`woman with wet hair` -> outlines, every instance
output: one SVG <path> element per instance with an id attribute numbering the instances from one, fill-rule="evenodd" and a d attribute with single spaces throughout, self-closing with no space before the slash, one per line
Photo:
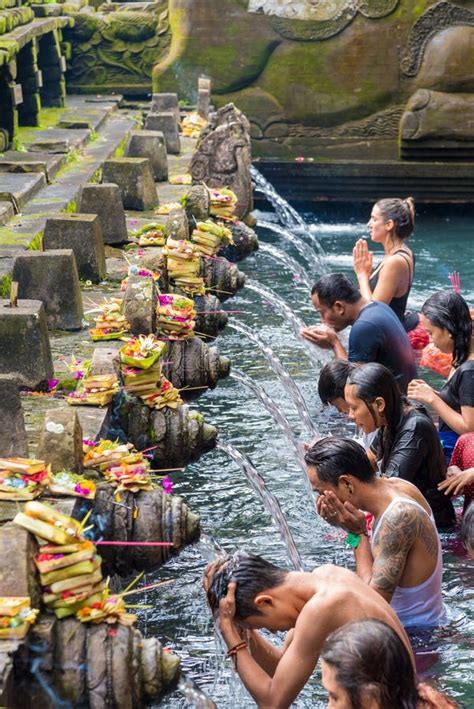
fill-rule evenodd
<path id="1" fill-rule="evenodd" d="M 346 401 L 349 407 L 349 416 L 366 434 L 379 429 L 368 453 L 375 467 L 378 465 L 382 474 L 388 477 L 398 477 L 415 485 L 425 497 L 432 509 L 437 527 L 453 526 L 455 521 L 454 510 L 451 502 L 437 487 L 446 477 L 446 465 L 436 428 L 428 413 L 423 407 L 411 405 L 401 394 L 396 381 L 389 369 L 377 363 L 366 363 L 355 367 L 349 374 L 344 392 Z"/>
<path id="2" fill-rule="evenodd" d="M 418 683 L 409 654 L 398 636 L 391 627 L 382 621 L 374 619 L 366 619 L 352 622 L 336 630 L 327 638 L 321 654 L 322 664 L 322 684 L 329 694 L 328 709 L 455 709 L 457 705 L 438 691 L 424 683 Z"/>
<path id="3" fill-rule="evenodd" d="M 413 198 L 409 197 L 405 199 L 393 198 L 381 199 L 373 206 L 370 219 L 367 225 L 370 231 L 371 240 L 382 245 L 384 249 L 384 258 L 373 271 L 373 254 L 369 251 L 366 239 L 358 239 L 353 250 L 353 265 L 362 295 L 369 300 L 381 301 L 389 305 L 409 332 L 418 326 L 419 318 L 416 314 L 405 317 L 406 306 L 413 279 L 415 262 L 414 255 L 404 241 L 413 233 L 415 215 Z"/>
<path id="4" fill-rule="evenodd" d="M 447 380 L 438 393 L 422 380 L 416 379 L 408 385 L 408 396 L 429 406 L 439 416 L 439 434 L 445 453 L 446 460 L 449 461 L 458 437 L 463 434 L 474 432 L 474 350 L 472 342 L 472 320 L 468 305 L 461 295 L 452 291 L 439 291 L 428 298 L 423 305 L 421 312 L 422 325 L 428 332 L 433 343 L 443 352 L 452 356 L 452 367 Z"/>

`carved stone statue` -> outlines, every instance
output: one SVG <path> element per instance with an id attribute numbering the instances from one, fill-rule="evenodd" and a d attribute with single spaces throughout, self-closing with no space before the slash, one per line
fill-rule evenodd
<path id="1" fill-rule="evenodd" d="M 250 126 L 248 120 L 231 102 L 217 111 L 211 118 L 209 123 L 202 132 L 190 165 L 190 171 L 194 183 L 204 182 L 208 187 L 228 187 L 234 191 L 238 198 L 236 213 L 239 218 L 245 217 L 252 209 L 252 190 L 250 174 L 251 157 L 250 136 Z"/>

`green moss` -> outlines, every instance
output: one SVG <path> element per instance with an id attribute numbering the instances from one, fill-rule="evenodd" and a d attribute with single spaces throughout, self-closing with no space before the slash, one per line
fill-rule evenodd
<path id="1" fill-rule="evenodd" d="M 89 180 L 89 183 L 98 184 L 100 184 L 102 179 L 102 168 L 98 168 L 93 174 Z"/>
<path id="2" fill-rule="evenodd" d="M 113 157 L 115 158 L 124 157 L 129 138 L 126 136 L 120 143 L 114 152 Z"/>
<path id="3" fill-rule="evenodd" d="M 12 278 L 11 274 L 7 274 L 0 279 L 0 298 L 4 299 L 8 299 L 10 295 L 11 284 L 12 282 Z"/>
<path id="4" fill-rule="evenodd" d="M 204 423 L 204 418 L 203 414 L 197 411 L 191 411 L 189 412 L 188 413 L 188 419 L 197 421 L 200 423 Z"/>
<path id="5" fill-rule="evenodd" d="M 63 210 L 65 213 L 72 214 L 77 212 L 77 204 L 75 200 L 70 200 L 67 205 L 65 209 Z"/>
<path id="6" fill-rule="evenodd" d="M 41 250 L 42 246 L 43 231 L 41 231 L 37 233 L 29 244 L 27 248 L 27 250 Z"/>

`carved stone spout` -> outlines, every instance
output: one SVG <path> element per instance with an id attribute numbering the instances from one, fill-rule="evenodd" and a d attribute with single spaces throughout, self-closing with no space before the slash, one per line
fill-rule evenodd
<path id="1" fill-rule="evenodd" d="M 206 387 L 215 388 L 219 379 L 228 376 L 230 369 L 230 362 L 227 358 L 220 355 L 215 347 L 211 347 L 196 337 L 188 340 L 173 341 L 167 342 L 167 348 L 163 356 L 164 361 L 168 363 L 163 366 L 163 371 L 167 377 L 180 392 L 182 398 L 193 399 L 204 393 Z"/>

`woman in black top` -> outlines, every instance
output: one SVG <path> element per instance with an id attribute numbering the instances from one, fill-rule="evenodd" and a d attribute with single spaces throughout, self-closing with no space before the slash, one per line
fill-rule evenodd
<path id="1" fill-rule="evenodd" d="M 408 396 L 430 406 L 439 417 L 439 433 L 448 462 L 459 435 L 474 432 L 474 349 L 472 343 L 472 321 L 468 305 L 461 295 L 450 291 L 440 291 L 428 298 L 422 308 L 422 324 L 429 333 L 432 341 L 443 352 L 452 355 L 452 368 L 447 380 L 438 393 L 420 379 L 413 380 L 408 386 Z"/>
<path id="2" fill-rule="evenodd" d="M 373 255 L 369 252 L 366 240 L 359 238 L 353 250 L 353 265 L 362 295 L 368 299 L 383 302 L 390 306 L 408 331 L 418 325 L 418 315 L 405 319 L 405 312 L 414 272 L 414 255 L 404 242 L 414 230 L 414 200 L 410 197 L 406 199 L 391 198 L 380 200 L 374 205 L 368 225 L 372 241 L 381 244 L 384 249 L 384 257 L 373 272 Z"/>
<path id="3" fill-rule="evenodd" d="M 415 485 L 426 498 L 432 509 L 437 526 L 444 527 L 453 525 L 455 520 L 453 506 L 449 499 L 436 488 L 446 477 L 446 465 L 436 429 L 428 413 L 421 407 L 412 406 L 401 394 L 396 381 L 391 372 L 384 366 L 377 363 L 366 363 L 355 367 L 349 374 L 344 392 L 346 401 L 349 406 L 349 415 L 366 434 L 379 429 L 368 453 L 375 469 L 379 465 L 382 474 L 390 477 L 395 476 L 408 481 Z"/>

